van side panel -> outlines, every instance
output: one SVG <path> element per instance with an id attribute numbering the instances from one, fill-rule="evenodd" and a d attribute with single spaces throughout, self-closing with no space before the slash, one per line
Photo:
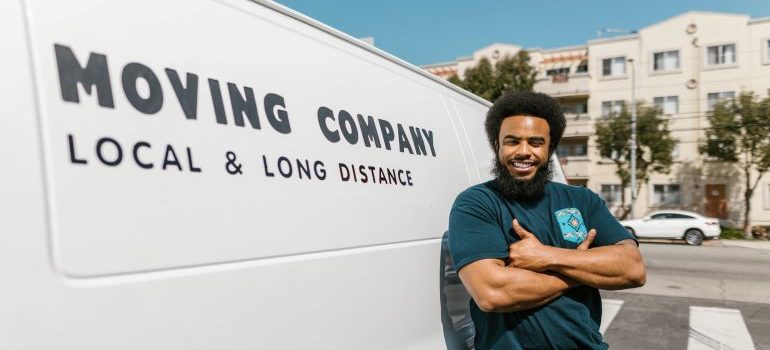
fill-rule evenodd
<path id="1" fill-rule="evenodd" d="M 78 278 L 134 273 L 276 257 L 435 238 L 445 223 L 448 204 L 469 181 L 461 176 L 448 176 L 466 171 L 456 138 L 436 84 L 379 57 L 273 11 L 245 1 L 220 2 L 199 0 L 195 2 L 148 3 L 152 11 L 138 3 L 40 3 L 30 0 L 32 48 L 39 77 L 40 110 L 51 203 L 52 234 L 57 268 L 65 275 Z M 87 8 L 88 28 L 74 23 Z"/>
<path id="2" fill-rule="evenodd" d="M 0 299 L 0 348 L 17 349 L 362 349 L 431 349 L 444 347 L 440 317 L 439 284 L 440 241 L 452 201 L 460 191 L 476 181 L 468 143 L 484 135 L 466 136 L 460 118 L 483 116 L 486 105 L 475 102 L 452 118 L 452 104 L 472 99 L 387 59 L 259 4 L 241 0 L 139 1 L 128 2 L 27 0 L 0 3 L 0 27 L 5 34 L 0 96 L 5 112 L 0 121 L 0 157 L 3 163 L 0 185 L 0 287 L 6 297 Z"/>

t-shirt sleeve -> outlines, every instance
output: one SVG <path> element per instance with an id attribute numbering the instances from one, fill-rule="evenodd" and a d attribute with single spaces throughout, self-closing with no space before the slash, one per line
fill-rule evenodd
<path id="1" fill-rule="evenodd" d="M 588 222 L 589 226 L 588 229 L 595 229 L 597 234 L 592 245 L 593 246 L 602 246 L 613 245 L 623 240 L 630 239 L 636 241 L 632 235 L 616 220 L 607 207 L 603 199 L 593 192 L 589 190 L 590 215 Z"/>
<path id="2" fill-rule="evenodd" d="M 448 234 L 450 251 L 454 264 L 454 268 L 458 271 L 466 265 L 475 261 L 489 258 L 504 259 L 508 257 L 508 246 L 502 228 L 498 222 L 494 204 L 481 190 L 471 188 L 460 194 L 455 201 L 450 213 Z"/>

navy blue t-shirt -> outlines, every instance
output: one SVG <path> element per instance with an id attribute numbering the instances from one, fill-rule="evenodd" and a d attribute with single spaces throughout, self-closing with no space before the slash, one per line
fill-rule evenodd
<path id="1" fill-rule="evenodd" d="M 498 259 L 505 260 L 508 256 L 508 246 L 519 239 L 512 228 L 512 220 L 516 217 L 524 228 L 536 235 L 543 244 L 562 248 L 575 249 L 591 229 L 596 229 L 596 236 L 591 247 L 611 245 L 623 240 L 633 238 L 613 217 L 600 197 L 586 188 L 551 182 L 547 183 L 543 198 L 530 202 L 507 201 L 495 188 L 491 181 L 468 188 L 457 197 L 452 208 L 449 221 L 449 245 L 455 268 L 459 271 L 467 264 L 483 259 Z M 569 290 L 549 304 L 537 308 L 519 312 L 489 313 L 481 311 L 472 299 L 470 304 L 471 315 L 476 327 L 476 349 L 482 350 L 489 349 L 607 349 L 608 345 L 603 342 L 599 329 L 601 318 L 601 299 L 597 289 L 589 286 L 579 286 Z"/>

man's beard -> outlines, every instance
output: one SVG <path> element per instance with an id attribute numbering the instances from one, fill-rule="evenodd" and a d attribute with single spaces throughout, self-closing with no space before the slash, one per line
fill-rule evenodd
<path id="1" fill-rule="evenodd" d="M 512 176 L 507 168 L 496 157 L 494 161 L 493 174 L 495 177 L 494 183 L 496 187 L 506 199 L 521 201 L 531 201 L 539 199 L 543 197 L 546 185 L 552 176 L 552 170 L 548 167 L 549 161 L 541 163 L 537 168 L 534 177 L 530 180 L 521 180 Z"/>

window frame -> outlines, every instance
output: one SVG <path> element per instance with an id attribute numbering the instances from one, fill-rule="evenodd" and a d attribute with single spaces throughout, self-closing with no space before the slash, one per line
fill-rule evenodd
<path id="1" fill-rule="evenodd" d="M 548 77 L 559 75 L 569 76 L 571 73 L 571 68 L 569 67 L 558 67 L 560 68 L 555 68 L 547 69 L 545 73 Z"/>
<path id="2" fill-rule="evenodd" d="M 577 75 L 581 74 L 586 75 L 589 73 L 589 64 L 587 60 L 585 60 L 580 62 L 579 62 L 575 69 L 575 73 L 573 74 Z M 585 67 L 585 70 L 581 71 L 581 67 Z M 585 63 L 585 64 L 582 63 L 586 62 Z"/>
<path id="3" fill-rule="evenodd" d="M 731 90 L 729 91 L 724 91 L 708 92 L 707 91 L 705 100 L 707 104 L 706 109 L 707 112 L 710 112 L 714 110 L 713 106 L 717 103 L 727 100 L 729 98 L 721 96 L 724 94 L 728 94 L 728 93 L 732 94 L 732 97 L 728 97 L 733 100 L 737 97 L 736 96 L 735 90 Z M 717 101 L 712 104 L 709 98 L 712 94 L 717 94 Z"/>
<path id="4" fill-rule="evenodd" d="M 682 187 L 683 187 L 681 183 L 660 183 L 656 184 L 651 184 L 650 189 L 651 193 L 650 195 L 650 199 L 651 206 L 657 207 L 662 206 L 673 206 L 682 205 L 683 201 L 682 194 Z M 677 202 L 666 201 L 665 198 L 668 195 L 672 195 L 669 193 L 673 193 L 673 191 L 667 191 L 666 189 L 677 185 L 678 189 Z M 659 186 L 663 186 L 663 195 L 664 201 L 658 201 L 655 188 Z"/>
<path id="5" fill-rule="evenodd" d="M 650 52 L 649 59 L 650 60 L 649 69 L 650 75 L 660 75 L 680 73 L 682 72 L 682 57 L 680 48 L 673 49 L 665 49 L 653 51 Z M 677 56 L 677 63 L 675 68 L 667 69 L 655 69 L 655 56 L 658 54 L 666 54 L 672 52 L 676 52 Z"/>
<path id="6" fill-rule="evenodd" d="M 599 62 L 600 72 L 599 76 L 601 80 L 623 79 L 628 77 L 627 57 L 625 54 L 620 56 L 612 56 L 599 58 Z M 612 74 L 612 61 L 616 59 L 622 59 L 623 65 L 623 74 Z M 610 74 L 604 75 L 604 63 L 606 60 L 610 60 Z"/>
<path id="7" fill-rule="evenodd" d="M 711 70 L 720 69 L 737 68 L 739 56 L 738 55 L 738 46 L 737 42 L 734 41 L 730 42 L 723 42 L 711 43 L 703 45 L 703 70 Z M 713 64 L 709 63 L 709 55 L 708 53 L 710 48 L 715 47 L 722 47 L 727 46 L 731 44 L 734 48 L 734 61 L 731 63 L 719 63 Z M 721 57 L 717 51 L 717 58 Z"/>
<path id="8" fill-rule="evenodd" d="M 763 65 L 770 65 L 770 37 L 765 37 L 761 39 L 761 49 L 759 50 L 761 55 L 761 61 Z"/>
<path id="9" fill-rule="evenodd" d="M 620 205 L 622 202 L 622 190 L 623 192 L 622 184 L 617 184 L 611 183 L 609 184 L 600 184 L 599 193 L 600 197 L 604 200 L 607 207 L 614 207 Z M 617 202 L 613 201 L 607 201 L 605 194 L 603 190 L 605 186 L 609 186 L 610 190 L 610 196 L 616 196 Z"/>
<path id="10" fill-rule="evenodd" d="M 614 113 L 618 114 L 621 113 L 623 108 L 625 104 L 625 100 L 607 100 L 605 101 L 601 101 L 600 107 L 601 113 L 601 119 L 609 119 L 615 117 Z M 605 103 L 610 103 L 609 113 L 607 114 L 604 113 Z M 615 106 L 619 106 L 618 111 L 615 111 Z"/>
<path id="11" fill-rule="evenodd" d="M 671 95 L 667 96 L 657 96 L 653 97 L 653 104 L 657 107 L 659 106 L 658 105 L 656 101 L 658 99 L 662 99 L 661 112 L 664 115 L 670 116 L 671 115 L 678 114 L 679 112 L 679 104 L 678 95 Z M 670 113 L 665 111 L 665 108 L 666 104 L 672 97 L 675 102 L 675 111 L 671 112 Z"/>

